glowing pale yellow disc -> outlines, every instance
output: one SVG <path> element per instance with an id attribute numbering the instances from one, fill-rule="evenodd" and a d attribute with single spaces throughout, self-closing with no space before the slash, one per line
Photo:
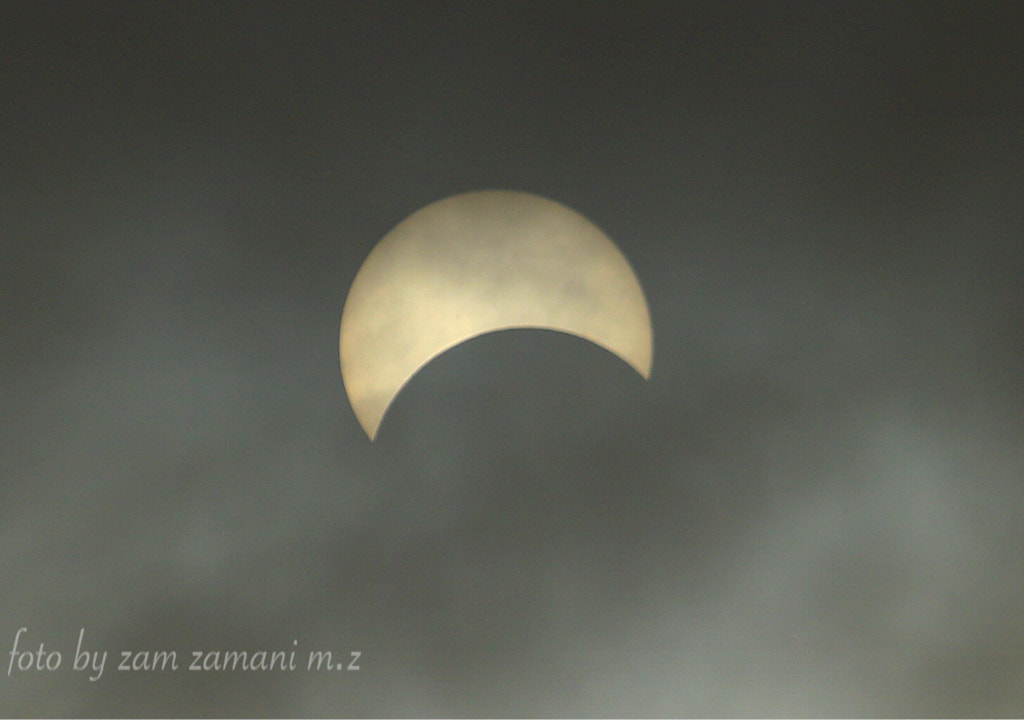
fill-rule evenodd
<path id="1" fill-rule="evenodd" d="M 653 342 L 649 311 L 640 285 L 627 260 L 609 238 L 586 218 L 558 203 L 523 192 L 483 191 L 458 195 L 434 203 L 412 214 L 384 237 L 368 256 L 351 285 L 342 316 L 340 338 L 341 373 L 354 413 L 372 441 L 392 400 L 411 377 L 434 357 L 465 340 L 492 331 L 514 328 L 541 328 L 571 333 L 606 348 L 634 367 L 646 379 L 650 375 Z"/>

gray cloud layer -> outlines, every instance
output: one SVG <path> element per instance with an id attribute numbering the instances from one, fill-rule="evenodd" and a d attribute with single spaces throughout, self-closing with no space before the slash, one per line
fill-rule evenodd
<path id="1" fill-rule="evenodd" d="M 411 12 L 406 6 L 244 5 L 176 10 L 116 5 L 38 5 L 2 11 L 0 210 L 3 257 L 0 294 L 0 658 L 23 626 L 23 647 L 61 649 L 65 668 L 0 676 L 0 715 L 1018 715 L 1024 709 L 1021 514 L 1024 509 L 1024 333 L 1020 9 L 1002 5 L 863 7 L 708 5 L 606 9 L 505 5 Z M 401 394 L 371 446 L 348 407 L 337 366 L 337 330 L 346 290 L 367 251 L 398 221 L 424 204 L 459 191 L 509 186 L 551 197 L 587 215 L 619 243 L 645 286 L 655 326 L 654 374 L 647 384 L 619 359 L 579 339 L 536 330 L 480 337 L 436 359 Z M 114 673 L 93 682 L 68 668 L 82 626 L 91 649 L 130 649 L 361 650 L 359 673 Z"/>

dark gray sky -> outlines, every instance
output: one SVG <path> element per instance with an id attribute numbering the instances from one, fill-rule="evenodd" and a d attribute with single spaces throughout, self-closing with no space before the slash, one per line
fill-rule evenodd
<path id="1" fill-rule="evenodd" d="M 1024 92 L 1024 8 L 1019 3 L 371 4 L 31 2 L 0 6 L 0 715 L 828 715 L 1020 715 L 1024 710 Z M 351 413 L 338 370 L 337 333 L 347 289 L 363 258 L 389 229 L 423 205 L 459 192 L 490 188 L 525 190 L 569 205 L 607 231 L 631 261 L 646 291 L 655 327 L 654 372 L 648 383 L 615 356 L 574 337 L 518 330 L 477 338 L 434 360 L 401 392 L 371 445 Z M 175 650 L 186 667 L 193 650 L 298 650 L 296 672 L 116 672 L 120 651 Z M 361 651 L 360 671 L 306 672 L 302 660 L 312 650 Z M 21 650 L 61 651 L 61 668 L 7 673 L 17 630 Z M 80 629 L 86 648 L 111 654 L 97 682 L 72 667 Z"/>

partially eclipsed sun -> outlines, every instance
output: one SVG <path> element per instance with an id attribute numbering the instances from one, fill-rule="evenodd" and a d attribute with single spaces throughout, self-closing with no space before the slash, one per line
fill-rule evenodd
<path id="1" fill-rule="evenodd" d="M 556 202 L 522 192 L 480 191 L 449 197 L 418 210 L 388 233 L 366 258 L 349 291 L 341 320 L 340 355 L 342 378 L 355 415 L 372 441 L 387 409 L 401 388 L 431 359 L 463 341 L 488 332 L 514 328 L 540 328 L 565 332 L 584 338 L 619 356 L 645 378 L 650 376 L 653 340 L 649 312 L 641 287 L 626 258 L 603 232 L 581 215 Z"/>

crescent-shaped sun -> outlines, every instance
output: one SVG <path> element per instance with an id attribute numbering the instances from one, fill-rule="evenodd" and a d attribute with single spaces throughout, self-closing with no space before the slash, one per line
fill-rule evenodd
<path id="1" fill-rule="evenodd" d="M 385 412 L 402 387 L 430 360 L 457 344 L 484 333 L 511 328 L 542 328 L 574 334 L 609 350 L 634 367 L 646 379 L 651 373 L 653 342 L 650 317 L 643 291 L 628 261 L 610 239 L 589 220 L 559 203 L 523 192 L 493 190 L 466 193 L 435 202 L 412 214 L 384 237 L 364 261 L 351 286 L 342 315 L 339 349 L 343 380 L 354 413 L 371 440 L 375 437 Z"/>

